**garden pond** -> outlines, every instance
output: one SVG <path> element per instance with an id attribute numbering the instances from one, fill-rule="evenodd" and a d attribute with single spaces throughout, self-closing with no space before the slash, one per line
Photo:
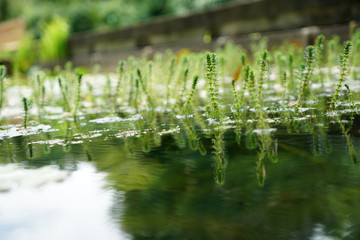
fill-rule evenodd
<path id="1" fill-rule="evenodd" d="M 302 239 L 317 240 L 360 239 L 360 168 L 358 163 L 360 155 L 360 91 L 359 70 L 353 57 L 350 65 L 345 61 L 346 80 L 342 68 L 329 66 L 326 60 L 319 68 L 320 57 L 312 59 L 312 50 L 308 48 L 306 57 L 298 57 L 304 64 L 296 72 L 291 64 L 297 64 L 295 56 L 290 58 L 259 52 L 259 62 L 242 59 L 231 65 L 229 61 L 235 53 L 243 50 L 229 46 L 216 54 L 177 56 L 168 53 L 156 57 L 153 62 L 133 58 L 119 64 L 118 74 L 81 74 L 69 69 L 58 70 L 57 77 L 41 74 L 30 77 L 30 84 L 11 84 L 1 93 L 0 160 L 0 240 L 125 239 Z M 342 52 L 342 64 L 347 56 Z M 319 53 L 320 42 L 314 49 Z M 329 52 L 324 58 L 333 56 Z M 229 75 L 236 69 L 234 77 Z M 186 66 L 194 66 L 190 71 Z"/>

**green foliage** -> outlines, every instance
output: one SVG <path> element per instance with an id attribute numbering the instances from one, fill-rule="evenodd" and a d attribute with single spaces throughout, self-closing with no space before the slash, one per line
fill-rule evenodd
<path id="1" fill-rule="evenodd" d="M 315 42 L 316 50 L 316 54 L 315 52 L 316 57 L 317 67 L 319 71 L 318 77 L 320 82 L 323 84 L 324 77 L 322 72 L 321 69 L 323 65 L 324 59 L 324 45 L 325 37 L 324 35 L 320 35 L 316 38 Z"/>
<path id="2" fill-rule="evenodd" d="M 138 77 L 137 85 L 136 86 L 138 90 L 139 86 L 140 83 L 141 87 L 141 88 L 143 92 L 146 96 L 147 103 L 148 103 L 151 108 L 154 108 L 155 106 L 152 99 L 151 98 L 147 90 L 142 76 L 141 71 L 138 67 L 137 69 L 137 73 Z"/>
<path id="3" fill-rule="evenodd" d="M 183 106 L 181 113 L 182 111 L 182 115 L 183 114 L 189 113 L 189 108 L 195 91 L 196 87 L 199 77 L 198 75 L 195 75 L 193 79 L 193 81 L 191 91 L 184 105 Z"/>
<path id="4" fill-rule="evenodd" d="M 359 70 L 360 65 L 360 54 L 352 54 L 352 61 L 351 59 L 352 64 L 354 67 L 352 70 L 352 77 L 355 79 L 359 79 L 360 75 L 359 77 L 360 69 Z M 353 52 L 355 53 L 359 53 L 360 51 L 360 28 L 356 30 L 351 40 L 353 44 Z"/>
<path id="5" fill-rule="evenodd" d="M 225 174 L 227 163 L 225 156 L 224 150 L 224 146 L 223 131 L 215 131 L 214 137 L 213 140 L 213 145 L 215 156 L 214 155 L 215 161 L 215 174 L 214 174 L 216 185 L 220 186 L 224 185 L 225 181 Z"/>
<path id="6" fill-rule="evenodd" d="M 338 84 L 331 102 L 330 104 L 332 109 L 334 106 L 338 98 L 339 92 L 340 89 L 344 80 L 345 80 L 348 73 L 348 63 L 350 55 L 352 44 L 350 41 L 346 41 L 344 44 L 344 46 L 342 54 L 340 56 L 340 76 Z"/>
<path id="7" fill-rule="evenodd" d="M 63 106 L 64 112 L 69 112 L 71 110 L 68 99 L 67 94 L 67 90 L 65 86 L 63 85 L 62 80 L 59 76 L 58 79 L 58 83 L 62 97 L 63 101 Z"/>
<path id="8" fill-rule="evenodd" d="M 27 23 L 28 29 L 34 32 L 37 37 L 41 37 L 41 31 L 38 26 L 45 22 L 49 22 L 53 15 L 58 15 L 63 17 L 68 23 L 72 32 L 76 32 L 85 31 L 93 29 L 106 28 L 112 28 L 122 26 L 126 26 L 162 15 L 179 14 L 190 11 L 214 6 L 230 1 L 224 0 L 213 1 L 215 0 L 190 1 L 164 0 L 150 1 L 132 0 L 134 1 L 118 0 L 109 0 L 105 1 L 91 0 L 84 1 L 82 0 L 54 0 L 50 1 L 44 0 L 29 0 L 25 1 L 21 0 L 0 0 L 0 18 L 2 20 L 19 17 L 24 17 Z"/>
<path id="9" fill-rule="evenodd" d="M 8 11 L 9 11 L 8 7 L 9 9 L 9 0 L 0 0 L 0 21 L 3 21 L 7 19 L 9 14 Z"/>
<path id="10" fill-rule="evenodd" d="M 29 82 L 31 98 L 39 109 L 39 122 L 47 121 L 61 125 L 60 131 L 66 132 L 64 139 L 64 151 L 68 151 L 74 138 L 82 141 L 85 154 L 89 160 L 93 159 L 85 140 L 86 136 L 96 137 L 106 133 L 105 141 L 114 139 L 124 145 L 125 155 L 135 156 L 142 151 L 144 157 L 153 156 L 159 157 L 151 150 L 159 151 L 163 139 L 175 141 L 166 146 L 174 147 L 179 151 L 183 150 L 187 144 L 202 155 L 212 152 L 214 178 L 218 186 L 226 186 L 225 180 L 227 163 L 227 150 L 224 141 L 235 134 L 226 132 L 228 128 L 235 132 L 236 147 L 244 147 L 247 153 L 257 151 L 251 166 L 258 179 L 258 185 L 263 186 L 266 180 L 266 168 L 269 163 L 277 163 L 277 141 L 272 132 L 276 130 L 297 133 L 311 134 L 313 141 L 313 152 L 316 156 L 329 151 L 326 129 L 335 127 L 335 123 L 340 122 L 341 134 L 345 135 L 351 158 L 356 162 L 356 149 L 352 145 L 350 134 L 352 125 L 359 108 L 359 93 L 350 81 L 346 84 L 345 101 L 339 101 L 339 90 L 335 92 L 333 99 L 344 112 L 329 109 L 329 93 L 312 81 L 319 79 L 319 69 L 327 66 L 334 68 L 336 64 L 329 64 L 324 56 L 335 55 L 338 47 L 335 40 L 330 40 L 331 44 L 320 38 L 315 46 L 306 47 L 304 60 L 297 55 L 304 49 L 296 50 L 286 46 L 274 52 L 263 50 L 247 55 L 245 50 L 234 44 L 229 44 L 213 53 L 201 53 L 183 52 L 177 55 L 170 51 L 164 53 L 156 53 L 152 61 L 142 58 L 129 57 L 127 61 L 120 61 L 116 73 L 100 74 L 98 70 L 91 73 L 87 73 L 69 63 L 62 70 L 59 66 L 56 70 L 56 77 L 41 72 Z M 341 57 L 339 89 L 346 77 L 348 70 L 354 67 L 350 53 L 351 43 L 346 42 Z M 144 180 L 126 180 L 130 190 L 141 190 L 150 188 L 158 179 L 152 175 L 158 172 L 149 171 Z M 338 73 L 329 71 L 329 77 L 324 75 L 324 85 L 332 87 L 338 83 Z M 99 126 L 91 120 L 98 117 L 111 120 L 104 129 L 91 129 Z M 54 114 L 55 120 L 45 118 L 52 113 L 45 108 L 45 99 L 47 107 L 63 107 L 62 115 L 58 113 Z M 28 126 L 29 112 L 29 101 L 24 97 L 24 129 Z M 289 87 L 299 65 L 300 89 Z M 135 176 L 144 177 L 140 165 L 130 169 L 141 171 Z M 5 69 L 0 66 L 0 77 L 4 79 Z M 288 151 L 293 151 L 292 146 L 283 146 Z M 67 119 L 72 114 L 75 121 Z M 317 61 L 323 56 L 322 65 Z M 209 139 L 203 143 L 203 137 Z M 88 88 L 81 88 L 84 83 Z M 27 145 L 30 152 L 31 144 Z M 82 118 L 77 118 L 80 114 L 80 109 Z M 182 161 L 185 165 L 190 162 Z M 100 139 L 94 139 L 95 143 Z"/>
<path id="11" fill-rule="evenodd" d="M 284 89 L 283 92 L 283 99 L 282 97 L 283 102 L 285 102 L 286 94 L 286 92 L 288 88 L 288 86 L 287 73 L 284 71 L 281 77 L 282 84 Z"/>
<path id="12" fill-rule="evenodd" d="M 52 21 L 45 25 L 42 36 L 39 43 L 40 55 L 40 59 L 46 61 L 57 60 L 65 58 L 67 53 L 67 42 L 69 34 L 69 27 L 65 19 L 58 17 L 54 17 Z"/>
<path id="13" fill-rule="evenodd" d="M 213 118 L 218 118 L 221 116 L 221 112 L 220 107 L 218 101 L 219 96 L 218 91 L 217 76 L 217 72 L 216 68 L 217 68 L 216 58 L 216 54 L 214 53 L 207 52 L 206 55 L 206 61 L 207 71 L 206 76 L 208 84 L 208 92 L 210 97 L 210 101 L 211 107 L 210 116 Z"/>
<path id="14" fill-rule="evenodd" d="M 119 61 L 119 67 L 118 69 L 119 73 L 116 86 L 115 93 L 113 97 L 113 104 L 114 112 L 116 112 L 117 106 L 117 100 L 119 96 L 120 87 L 123 82 L 125 67 L 125 61 L 121 60 L 123 61 Z"/>
<path id="15" fill-rule="evenodd" d="M 306 99 L 310 94 L 310 86 L 312 78 L 314 65 L 315 55 L 315 48 L 312 46 L 308 46 L 305 51 L 305 63 L 303 68 L 301 71 L 301 77 L 300 84 L 301 84 L 299 97 L 298 100 L 301 105 L 301 102 L 306 100 Z"/>
<path id="16" fill-rule="evenodd" d="M 355 103 L 353 98 L 352 93 L 349 86 L 346 84 L 344 84 L 347 90 L 348 96 L 349 99 L 353 109 L 355 109 Z"/>
<path id="17" fill-rule="evenodd" d="M 82 78 L 82 74 L 78 74 L 77 79 L 77 89 L 76 93 L 77 92 L 75 105 L 74 109 L 74 113 L 73 114 L 75 119 L 76 119 L 78 110 L 80 105 L 81 95 L 81 88 Z"/>
<path id="18" fill-rule="evenodd" d="M 18 49 L 15 54 L 15 55 L 13 59 L 14 65 L 14 69 L 20 72 L 25 73 L 34 62 L 36 61 L 37 57 L 35 47 L 35 43 L 33 39 L 31 34 L 27 33 L 25 36 L 22 40 Z"/>
<path id="19" fill-rule="evenodd" d="M 261 57 L 260 62 L 259 82 L 258 85 L 258 97 L 259 99 L 262 95 L 263 85 L 265 80 L 266 72 L 266 67 L 268 60 L 268 51 L 266 50 L 265 49 Z"/>
<path id="20" fill-rule="evenodd" d="M 172 82 L 174 77 L 175 70 L 175 66 L 176 58 L 173 56 L 170 61 L 169 66 L 169 70 L 167 82 L 166 88 L 167 86 L 166 97 L 166 101 L 169 106 L 170 102 L 170 94 L 172 86 Z"/>
<path id="21" fill-rule="evenodd" d="M 293 89 L 295 87 L 294 80 L 294 59 L 292 54 L 290 53 L 288 56 L 288 67 L 289 77 L 289 81 L 288 88 Z"/>
<path id="22" fill-rule="evenodd" d="M 23 125 L 24 128 L 27 128 L 28 124 L 28 115 L 29 107 L 29 103 L 27 99 L 28 98 L 23 97 L 22 101 L 23 103 L 24 114 Z"/>
<path id="23" fill-rule="evenodd" d="M 189 68 L 186 68 L 183 74 L 183 78 L 182 81 L 183 81 L 181 92 L 179 97 L 179 101 L 182 101 L 183 99 L 186 88 L 186 87 L 188 80 L 189 72 Z"/>
<path id="24" fill-rule="evenodd" d="M 232 87 L 234 102 L 234 107 L 237 113 L 238 111 L 239 113 L 240 107 L 240 101 L 239 97 L 237 93 L 235 82 L 235 80 L 232 80 Z"/>

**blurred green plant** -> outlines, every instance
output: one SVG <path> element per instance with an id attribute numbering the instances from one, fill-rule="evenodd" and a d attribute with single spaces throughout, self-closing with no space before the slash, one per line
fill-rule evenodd
<path id="1" fill-rule="evenodd" d="M 48 61 L 61 59 L 66 57 L 67 51 L 67 42 L 69 34 L 69 27 L 65 19 L 58 16 L 55 16 L 52 21 L 45 25 L 42 36 L 39 43 L 39 49 L 40 59 L 43 60 Z"/>
<path id="2" fill-rule="evenodd" d="M 21 42 L 18 49 L 15 54 L 13 58 L 14 68 L 17 71 L 24 73 L 28 70 L 31 65 L 35 62 L 36 58 L 35 43 L 33 39 L 32 34 L 28 33 L 27 33 Z"/>
<path id="3" fill-rule="evenodd" d="M 82 0 L 26 0 L 0 0 L 0 20 L 5 20 L 18 17 L 22 17 L 26 19 L 28 29 L 35 32 L 36 37 L 40 37 L 39 32 L 39 25 L 43 22 L 48 22 L 54 14 L 60 15 L 68 22 L 72 32 L 76 32 L 102 28 L 110 28 L 129 25 L 158 16 L 174 14 L 176 15 L 195 10 L 203 9 L 232 1 L 247 1 L 245 0 L 207 0 L 191 1 L 165 0 L 149 1 L 135 0 L 131 1 L 119 0 L 103 0 L 105 1 L 91 0 L 84 1 Z"/>

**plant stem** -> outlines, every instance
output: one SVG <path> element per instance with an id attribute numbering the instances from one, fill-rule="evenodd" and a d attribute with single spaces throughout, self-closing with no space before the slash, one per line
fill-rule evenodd
<path id="1" fill-rule="evenodd" d="M 306 56 L 305 59 L 306 60 L 304 72 L 302 73 L 301 84 L 300 95 L 298 99 L 298 101 L 301 105 L 301 101 L 306 100 L 306 99 L 310 94 L 310 85 L 312 78 L 314 61 L 315 57 L 315 48 L 312 46 L 308 46 L 305 51 Z"/>
<path id="2" fill-rule="evenodd" d="M 23 104 L 24 112 L 23 127 L 26 129 L 27 128 L 28 116 L 28 101 L 24 96 L 22 100 Z"/>
<path id="3" fill-rule="evenodd" d="M 185 114 L 187 111 L 191 102 L 193 96 L 195 91 L 199 76 L 197 74 L 195 77 L 194 75 L 192 86 L 191 91 L 187 99 L 187 100 L 184 105 L 181 112 L 183 113 L 181 114 Z"/>
<path id="4" fill-rule="evenodd" d="M 340 65 L 341 63 L 340 70 L 340 76 L 338 84 L 331 102 L 330 105 L 331 108 L 334 108 L 334 106 L 338 98 L 340 88 L 341 88 L 342 83 L 345 79 L 347 74 L 348 68 L 348 62 L 350 54 L 352 44 L 350 41 L 346 41 L 344 44 L 344 48 L 342 53 L 340 57 Z"/>

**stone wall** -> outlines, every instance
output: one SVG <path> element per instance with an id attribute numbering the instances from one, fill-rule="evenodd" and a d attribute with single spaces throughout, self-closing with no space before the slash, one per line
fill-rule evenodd
<path id="1" fill-rule="evenodd" d="M 322 33 L 328 36 L 338 34 L 345 40 L 349 34 L 349 22 L 352 26 L 360 21 L 360 1 L 356 0 L 256 0 L 245 3 L 233 3 L 213 9 L 206 10 L 179 17 L 163 17 L 131 27 L 104 32 L 94 32 L 80 33 L 72 36 L 69 42 L 70 59 L 75 65 L 89 67 L 98 62 L 106 70 L 114 70 L 118 61 L 132 55 L 138 56 L 144 53 L 150 54 L 154 51 L 163 51 L 170 48 L 176 51 L 185 48 L 195 51 L 203 49 L 211 49 L 224 44 L 230 40 L 247 46 L 251 40 L 251 33 L 257 32 L 264 36 L 268 37 L 270 46 L 277 45 L 284 41 L 291 41 L 303 45 L 311 43 L 317 34 Z"/>

